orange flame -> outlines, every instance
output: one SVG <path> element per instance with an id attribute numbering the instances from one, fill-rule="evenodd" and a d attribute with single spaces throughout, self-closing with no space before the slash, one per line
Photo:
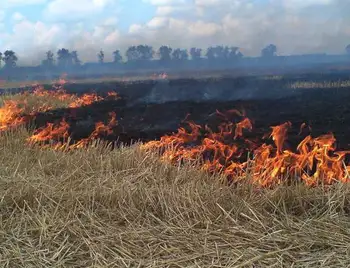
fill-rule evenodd
<path id="1" fill-rule="evenodd" d="M 21 115 L 23 113 L 25 109 L 24 107 L 20 108 L 19 105 L 21 104 L 25 104 L 25 102 L 20 103 L 16 101 L 12 100 L 5 100 L 3 105 L 0 109 L 0 131 L 8 130 L 8 129 L 21 125 L 27 121 L 25 117 Z"/>
<path id="2" fill-rule="evenodd" d="M 94 93 L 90 94 L 85 94 L 82 96 L 73 101 L 70 105 L 69 103 L 69 108 L 75 108 L 83 106 L 90 105 L 95 102 L 98 102 L 103 100 L 103 98 Z"/>
<path id="3" fill-rule="evenodd" d="M 191 132 L 181 128 L 171 136 L 164 136 L 158 141 L 152 141 L 142 145 L 143 150 L 160 150 L 162 161 L 169 161 L 173 163 L 185 161 L 198 161 L 202 163 L 202 169 L 212 172 L 222 172 L 232 181 L 238 181 L 248 177 L 261 186 L 268 186 L 278 184 L 285 180 L 294 179 L 301 180 L 308 185 L 312 186 L 321 183 L 330 184 L 334 182 L 350 182 L 349 172 L 350 166 L 345 166 L 344 161 L 345 157 L 350 151 L 335 151 L 335 139 L 332 133 L 315 138 L 308 136 L 297 146 L 297 153 L 283 149 L 288 130 L 291 126 L 290 121 L 272 128 L 271 136 L 276 146 L 262 144 L 252 151 L 250 140 L 242 139 L 244 130 L 252 131 L 251 121 L 247 118 L 243 118 L 239 123 L 226 123 L 221 125 L 216 133 L 206 126 L 206 134 L 198 135 L 201 127 L 193 123 L 190 123 Z M 250 151 L 254 158 L 242 162 L 242 154 Z M 234 112 L 238 115 L 244 115 Z"/>
<path id="4" fill-rule="evenodd" d="M 73 145 L 69 146 L 70 149 L 87 147 L 86 146 L 88 145 L 94 140 L 98 139 L 100 135 L 106 136 L 110 136 L 113 132 L 113 128 L 117 125 L 116 114 L 113 112 L 109 113 L 109 114 L 111 118 L 108 124 L 106 125 L 102 122 L 97 122 L 95 125 L 95 130 L 91 133 L 89 137 L 81 140 Z"/>
<path id="5" fill-rule="evenodd" d="M 52 140 L 66 139 L 69 137 L 68 128 L 69 130 L 69 125 L 64 118 L 59 124 L 60 125 L 56 126 L 52 123 L 48 123 L 46 127 L 43 128 L 38 130 L 35 134 L 28 138 L 27 141 L 31 144 L 49 141 Z"/>
<path id="6" fill-rule="evenodd" d="M 92 141 L 97 139 L 101 136 L 107 136 L 113 134 L 113 128 L 117 125 L 116 114 L 113 112 L 109 113 L 110 117 L 109 123 L 106 125 L 102 122 L 97 122 L 95 125 L 95 130 L 86 138 L 81 140 L 74 144 L 70 145 L 68 139 L 70 135 L 68 129 L 69 131 L 69 125 L 64 118 L 57 126 L 52 123 L 48 123 L 47 126 L 36 131 L 36 133 L 27 139 L 27 142 L 32 145 L 35 144 L 39 144 L 43 148 L 48 147 L 47 142 L 52 141 L 54 142 L 53 149 L 64 149 L 62 148 L 70 149 L 83 148 L 90 144 Z"/>

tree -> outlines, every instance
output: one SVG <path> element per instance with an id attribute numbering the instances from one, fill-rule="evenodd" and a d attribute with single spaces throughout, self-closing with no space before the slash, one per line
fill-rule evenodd
<path id="1" fill-rule="evenodd" d="M 277 47 L 273 44 L 271 44 L 262 49 L 261 54 L 262 57 L 271 57 L 275 56 L 277 51 Z"/>
<path id="2" fill-rule="evenodd" d="M 214 47 L 209 47 L 207 50 L 207 51 L 206 55 L 209 60 L 227 60 L 229 57 L 230 49 L 226 46 L 218 46 Z"/>
<path id="3" fill-rule="evenodd" d="M 120 63 L 122 61 L 122 57 L 119 50 L 115 50 L 113 53 L 113 58 L 114 58 L 113 62 L 116 63 Z"/>
<path id="4" fill-rule="evenodd" d="M 130 62 L 138 60 L 138 52 L 136 48 L 136 46 L 130 46 L 127 50 L 125 54 L 128 61 Z"/>
<path id="5" fill-rule="evenodd" d="M 58 65 L 61 67 L 68 67 L 72 65 L 72 56 L 68 49 L 62 48 L 57 51 L 57 55 Z"/>
<path id="6" fill-rule="evenodd" d="M 70 55 L 71 58 L 74 65 L 79 66 L 81 65 L 81 62 L 78 56 L 78 55 L 77 51 L 72 51 Z"/>
<path id="7" fill-rule="evenodd" d="M 154 52 L 152 47 L 147 45 L 140 45 L 135 49 L 137 49 L 139 56 L 140 60 L 145 61 L 151 60 L 153 58 Z"/>
<path id="8" fill-rule="evenodd" d="M 166 62 L 172 61 L 171 60 L 171 58 L 172 48 L 171 48 L 167 46 L 161 46 L 159 49 L 158 53 L 160 57 L 160 60 Z"/>
<path id="9" fill-rule="evenodd" d="M 151 46 L 143 45 L 140 45 L 136 46 L 132 46 L 127 49 L 126 54 L 127 59 L 131 62 L 134 61 L 145 61 L 150 60 L 153 58 L 154 52 L 152 47 Z"/>
<path id="10" fill-rule="evenodd" d="M 186 49 L 182 49 L 179 48 L 175 49 L 172 53 L 172 59 L 176 61 L 184 61 L 188 60 L 188 53 Z"/>
<path id="11" fill-rule="evenodd" d="M 215 59 L 216 55 L 215 54 L 215 49 L 212 47 L 208 47 L 207 50 L 206 55 L 207 59 L 211 61 Z"/>
<path id="12" fill-rule="evenodd" d="M 16 65 L 16 63 L 18 59 L 14 51 L 10 50 L 6 50 L 4 53 L 3 60 L 5 63 L 5 67 L 8 68 L 14 68 Z"/>
<path id="13" fill-rule="evenodd" d="M 202 57 L 201 56 L 202 49 L 193 47 L 190 49 L 190 53 L 192 60 L 198 60 Z"/>
<path id="14" fill-rule="evenodd" d="M 349 54 L 350 56 L 350 43 L 349 45 L 347 45 L 346 49 L 345 47 L 347 54 Z"/>
<path id="15" fill-rule="evenodd" d="M 97 56 L 98 56 L 98 62 L 102 64 L 104 63 L 104 59 L 105 55 L 102 49 L 101 49 Z"/>
<path id="16" fill-rule="evenodd" d="M 53 67 L 54 65 L 54 55 L 51 50 L 50 50 L 46 52 L 46 59 L 42 61 L 42 65 L 43 65 L 47 67 Z"/>
<path id="17" fill-rule="evenodd" d="M 230 47 L 228 55 L 228 58 L 232 60 L 237 60 L 242 58 L 243 56 L 244 55 L 240 52 L 238 47 Z"/>
<path id="18" fill-rule="evenodd" d="M 1 51 L 0 54 L 0 69 L 2 67 L 3 55 Z"/>

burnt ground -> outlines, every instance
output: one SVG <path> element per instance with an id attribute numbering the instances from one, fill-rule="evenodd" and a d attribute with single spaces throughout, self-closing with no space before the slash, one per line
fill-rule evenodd
<path id="1" fill-rule="evenodd" d="M 110 140 L 118 140 L 126 143 L 137 140 L 145 141 L 157 139 L 166 134 L 170 134 L 178 129 L 182 122 L 186 118 L 200 124 L 208 124 L 214 129 L 222 122 L 221 118 L 215 115 L 216 110 L 223 111 L 233 109 L 245 110 L 246 114 L 254 123 L 254 132 L 246 133 L 247 137 L 259 139 L 271 131 L 270 126 L 278 125 L 287 121 L 292 123 L 286 146 L 294 148 L 303 137 L 310 133 L 306 132 L 301 137 L 297 135 L 301 124 L 305 123 L 311 126 L 313 137 L 332 132 L 336 135 L 338 149 L 350 149 L 350 82 L 348 73 L 335 73 L 333 74 L 307 74 L 276 77 L 231 77 L 196 79 L 173 79 L 169 81 L 160 81 L 116 82 L 93 84 L 68 84 L 64 86 L 68 92 L 80 94 L 94 91 L 102 95 L 111 90 L 117 91 L 123 98 L 117 101 L 106 101 L 75 109 L 73 118 L 71 109 L 54 110 L 43 114 L 38 114 L 34 122 L 35 127 L 41 127 L 50 122 L 59 122 L 64 116 L 71 125 L 72 140 L 78 140 L 89 135 L 94 128 L 94 124 L 99 121 L 107 122 L 109 117 L 108 113 L 113 111 L 117 113 L 118 124 L 114 135 L 106 138 Z M 291 84 L 298 82 L 311 82 L 312 86 L 307 88 L 292 89 Z M 329 88 L 322 86 L 315 88 L 314 83 L 325 83 L 335 83 Z M 29 89 L 15 89 L 6 92 L 16 92 Z M 46 85 L 47 90 L 52 86 Z"/>
<path id="2" fill-rule="evenodd" d="M 345 88 L 340 89 L 312 89 L 304 90 L 298 94 L 272 99 L 258 99 L 198 102 L 192 101 L 174 101 L 162 103 L 138 103 L 130 105 L 133 100 L 124 99 L 116 101 L 106 101 L 75 109 L 73 117 L 69 117 L 72 113 L 71 109 L 54 110 L 37 116 L 34 122 L 37 127 L 43 126 L 48 122 L 57 122 L 64 116 L 71 125 L 72 138 L 76 140 L 88 136 L 94 128 L 94 123 L 98 121 L 107 122 L 109 117 L 108 113 L 112 111 L 116 112 L 118 121 L 115 135 L 106 138 L 110 140 L 118 139 L 123 142 L 128 142 L 138 140 L 146 141 L 160 138 L 163 134 L 169 134 L 176 131 L 186 117 L 199 124 L 208 124 L 214 129 L 222 120 L 214 114 L 216 110 L 223 111 L 233 109 L 244 109 L 247 115 L 254 123 L 254 132 L 246 133 L 246 137 L 255 137 L 260 138 L 271 131 L 270 127 L 289 121 L 293 124 L 289 132 L 289 137 L 286 146 L 294 148 L 301 139 L 298 135 L 302 122 L 312 127 L 312 135 L 316 136 L 333 132 L 336 136 L 338 149 L 350 149 L 350 90 Z M 309 133 L 305 132 L 304 136 Z"/>

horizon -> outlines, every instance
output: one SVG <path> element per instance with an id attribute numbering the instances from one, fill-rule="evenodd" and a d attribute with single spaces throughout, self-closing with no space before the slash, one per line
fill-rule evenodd
<path id="1" fill-rule="evenodd" d="M 347 59 L 349 54 L 345 50 L 341 53 L 334 53 L 332 54 L 323 52 L 317 53 L 295 54 L 282 55 L 277 53 L 274 57 L 296 57 L 319 56 L 327 56 L 331 57 L 338 56 L 343 56 Z M 39 62 L 35 65 L 27 64 L 21 64 L 20 58 L 18 58 L 19 64 L 16 64 L 17 67 L 36 67 L 41 66 L 46 58 L 43 54 Z M 95 52 L 95 59 L 91 59 L 90 61 L 81 61 L 81 65 L 88 64 L 93 64 L 98 63 L 98 53 L 100 50 Z M 161 60 L 158 54 L 158 48 L 154 48 L 154 56 L 149 61 L 157 60 L 155 61 Z M 261 54 L 251 56 L 247 55 L 243 55 L 242 59 L 243 58 L 247 59 L 262 58 Z M 205 55 L 206 51 L 206 47 L 202 52 L 200 58 L 204 60 L 211 60 Z M 113 59 L 109 57 L 105 53 L 105 58 L 107 58 L 110 60 L 104 60 L 102 64 L 109 63 L 113 63 Z M 54 65 L 57 65 L 57 51 L 51 51 L 53 54 L 53 58 L 55 62 Z M 124 53 L 121 52 L 121 55 L 123 58 L 121 62 L 126 64 L 128 61 Z M 4 64 L 0 64 L 0 69 L 4 67 Z M 188 61 L 194 60 L 189 56 Z M 77 51 L 79 59 L 80 59 L 79 52 Z M 0 51 L 0 53 L 4 54 L 4 51 Z M 73 51 L 68 49 L 70 53 Z M 105 51 L 102 49 L 103 53 Z"/>
<path id="2" fill-rule="evenodd" d="M 37 65 L 45 56 L 46 51 L 51 50 L 55 53 L 59 48 L 66 48 L 70 50 L 77 50 L 82 61 L 87 62 L 96 61 L 96 55 L 101 48 L 105 51 L 106 61 L 112 60 L 112 51 L 119 49 L 123 53 L 129 45 L 148 44 L 157 49 L 163 44 L 175 48 L 189 48 L 193 46 L 204 48 L 219 45 L 239 46 L 245 56 L 258 56 L 262 48 L 271 43 L 277 46 L 279 55 L 292 55 L 325 53 L 330 54 L 344 54 L 345 48 L 350 42 L 350 19 L 346 14 L 346 10 L 350 10 L 350 1 L 344 0 L 250 0 L 246 1 L 240 0 L 233 1 L 227 0 L 78 0 L 74 1 L 62 0 L 2 0 L 0 7 L 0 30 L 4 32 L 0 45 L 0 51 L 11 50 L 15 51 L 19 58 L 18 65 Z"/>

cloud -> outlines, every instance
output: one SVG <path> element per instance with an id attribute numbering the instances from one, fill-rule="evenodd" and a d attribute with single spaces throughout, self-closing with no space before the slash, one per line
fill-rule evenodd
<path id="1" fill-rule="evenodd" d="M 262 48 L 271 43 L 277 44 L 279 54 L 317 53 L 321 52 L 336 53 L 342 53 L 345 47 L 350 41 L 350 18 L 346 11 L 350 8 L 348 0 L 270 0 L 266 1 L 244 0 L 141 0 L 156 7 L 155 15 L 148 21 L 144 23 L 134 23 L 129 26 L 127 31 L 121 31 L 118 27 L 118 18 L 116 10 L 120 1 L 112 0 L 52 0 L 46 7 L 47 16 L 35 22 L 23 18 L 14 22 L 11 33 L 3 35 L 2 42 L 2 49 L 10 48 L 17 52 L 21 61 L 26 63 L 39 62 L 43 57 L 46 50 L 51 49 L 56 52 L 58 48 L 66 47 L 71 50 L 77 50 L 83 61 L 96 61 L 96 55 L 101 48 L 105 50 L 106 60 L 111 59 L 113 50 L 118 49 L 124 51 L 129 45 L 150 44 L 156 49 L 163 44 L 174 47 L 189 48 L 193 46 L 204 48 L 213 45 L 227 45 L 240 47 L 245 55 L 259 55 Z M 20 18 L 21 16 L 13 14 L 13 18 Z"/>
<path id="2" fill-rule="evenodd" d="M 185 14 L 190 15 L 189 11 L 190 12 L 193 12 L 193 8 L 189 6 L 158 6 L 156 10 L 156 15 L 159 16 L 167 16 L 177 14 L 177 15 L 181 14 Z"/>
<path id="3" fill-rule="evenodd" d="M 27 6 L 32 5 L 41 5 L 46 3 L 48 1 L 46 0 L 1 0 L 1 6 L 2 8 L 19 7 Z"/>
<path id="4" fill-rule="evenodd" d="M 24 17 L 20 12 L 15 12 L 14 14 L 13 12 L 12 19 L 12 20 L 17 21 L 15 22 L 21 21 L 25 19 L 25 15 Z"/>
<path id="5" fill-rule="evenodd" d="M 188 3 L 188 0 L 142 0 L 143 2 L 148 3 L 152 5 L 159 6 L 164 6 L 175 5 L 184 4 Z"/>
<path id="6" fill-rule="evenodd" d="M 44 12 L 45 19 L 51 21 L 68 21 L 91 20 L 91 16 L 102 13 L 108 5 L 116 1 L 110 0 L 73 0 L 75 1 L 69 0 L 54 0 L 48 4 L 45 9 Z"/>

